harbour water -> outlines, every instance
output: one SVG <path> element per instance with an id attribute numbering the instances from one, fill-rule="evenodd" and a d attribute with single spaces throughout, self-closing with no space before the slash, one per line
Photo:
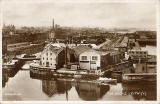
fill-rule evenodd
<path id="1" fill-rule="evenodd" d="M 26 62 L 24 66 L 23 65 L 23 70 L 21 69 L 11 77 L 8 73 L 3 73 L 3 84 L 2 82 L 3 88 L 2 92 L 3 98 L 3 100 L 7 100 L 11 101 L 16 100 L 42 100 L 51 101 L 49 100 L 58 101 L 87 101 L 114 101 L 118 100 L 125 101 L 130 101 L 145 100 L 143 101 L 150 100 L 156 100 L 157 96 L 157 91 L 156 84 L 125 84 L 121 83 L 121 82 L 114 85 L 112 84 L 104 85 L 100 85 L 92 83 L 80 82 L 75 82 L 69 81 L 59 80 L 55 78 L 49 80 L 38 78 L 34 78 L 30 77 L 30 73 L 29 69 L 27 69 L 30 62 Z M 139 65 L 134 65 L 137 66 Z"/>
<path id="2" fill-rule="evenodd" d="M 8 77 L 4 79 L 8 79 L 3 86 L 3 100 L 54 100 L 58 100 L 57 101 L 61 100 L 66 101 L 66 100 L 71 101 L 78 100 L 91 101 L 89 100 L 95 101 L 99 100 L 104 101 L 109 101 L 114 100 L 112 101 L 120 100 L 125 101 L 132 100 L 156 100 L 156 85 L 154 84 L 145 84 L 147 85 L 141 84 L 137 85 L 133 84 L 126 84 L 118 83 L 115 85 L 110 84 L 106 85 L 99 85 L 91 83 L 75 82 L 65 81 L 54 79 L 49 80 L 37 78 L 34 78 L 30 77 L 30 73 L 29 70 L 21 70 L 13 77 L 11 77 L 7 76 L 7 72 L 6 75 L 2 77 Z"/>

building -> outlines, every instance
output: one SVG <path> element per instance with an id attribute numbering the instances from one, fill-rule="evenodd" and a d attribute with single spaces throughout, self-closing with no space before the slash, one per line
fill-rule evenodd
<path id="1" fill-rule="evenodd" d="M 99 58 L 101 57 L 99 53 L 94 50 L 90 49 L 92 50 L 88 50 L 80 54 L 79 59 L 79 64 L 81 69 L 91 69 L 89 70 L 95 69 L 99 69 L 101 65 L 100 62 L 101 59 Z"/>
<path id="2" fill-rule="evenodd" d="M 99 49 L 106 50 L 111 50 L 112 48 L 111 49 L 110 45 L 112 41 L 108 39 L 106 39 L 106 41 L 96 47 L 95 49 Z"/>
<path id="3" fill-rule="evenodd" d="M 80 69 L 84 69 L 89 70 L 92 72 L 98 72 L 99 70 L 100 68 L 101 70 L 106 68 L 109 64 L 108 59 L 109 61 L 110 55 L 111 54 L 107 52 L 103 52 L 97 51 L 86 46 L 77 46 L 79 47 L 75 49 L 75 53 L 78 58 L 79 65 Z"/>
<path id="4" fill-rule="evenodd" d="M 79 55 L 87 50 L 92 49 L 89 47 L 84 45 L 80 45 L 78 46 L 74 48 L 73 48 L 75 60 L 76 61 L 78 62 L 79 60 Z"/>
<path id="5" fill-rule="evenodd" d="M 129 56 L 133 59 L 146 59 L 148 55 L 148 51 L 142 50 L 128 50 L 128 52 Z"/>
<path id="6" fill-rule="evenodd" d="M 126 52 L 128 47 L 128 37 L 123 37 L 121 41 L 120 39 L 120 43 L 116 44 L 115 49 L 116 47 L 118 51 L 119 49 L 119 52 Z"/>
<path id="7" fill-rule="evenodd" d="M 43 67 L 47 67 L 52 69 L 56 69 L 62 67 L 63 67 L 63 66 L 65 63 L 65 48 L 53 46 L 52 44 L 48 44 L 44 49 L 42 52 L 41 57 L 40 65 Z"/>
<path id="8" fill-rule="evenodd" d="M 110 64 L 117 64 L 121 62 L 121 60 L 125 58 L 125 54 L 121 52 L 114 50 L 113 51 L 109 51 L 110 53 L 110 59 L 109 60 Z"/>
<path id="9" fill-rule="evenodd" d="M 106 39 L 106 41 L 101 44 L 100 44 L 95 48 L 98 49 L 102 48 L 103 50 L 103 48 L 106 49 L 105 46 L 106 45 L 108 45 L 111 41 L 112 40 Z"/>
<path id="10" fill-rule="evenodd" d="M 157 71 L 157 60 L 156 56 L 151 56 L 150 60 L 149 58 L 148 60 L 146 64 L 147 64 L 147 72 L 150 73 L 156 73 Z"/>

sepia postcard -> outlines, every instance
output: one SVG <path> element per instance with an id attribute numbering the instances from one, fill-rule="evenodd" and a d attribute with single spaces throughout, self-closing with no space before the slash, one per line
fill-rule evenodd
<path id="1" fill-rule="evenodd" d="M 53 1 L 49 0 L 45 1 L 40 0 L 32 1 L 8 0 L 4 1 L 2 0 L 1 5 L 2 17 L 1 21 L 2 33 L 2 78 L 2 89 L 0 90 L 2 93 L 2 101 L 67 101 L 77 101 L 77 103 L 85 103 L 82 101 L 100 101 L 100 103 L 106 103 L 106 101 L 152 101 L 152 103 L 142 102 L 136 103 L 139 104 L 156 104 L 159 102 L 153 102 L 158 100 L 157 75 L 158 75 L 157 64 L 158 55 L 157 54 L 158 39 L 157 21 L 158 23 L 157 14 L 158 0 L 99 0 L 101 1 L 95 0 L 91 1 L 87 0 L 67 0 Z M 30 102 L 22 102 L 25 104 L 33 104 Z M 9 102 L 4 102 L 0 104 L 9 104 Z M 120 102 L 111 102 L 115 104 L 120 104 Z M 125 104 L 136 104 L 131 102 Z M 18 102 L 13 103 L 18 104 Z"/>

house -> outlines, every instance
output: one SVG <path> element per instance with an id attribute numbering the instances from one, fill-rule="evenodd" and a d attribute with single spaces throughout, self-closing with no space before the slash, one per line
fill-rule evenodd
<path id="1" fill-rule="evenodd" d="M 99 69 L 105 69 L 109 63 L 108 60 L 110 57 L 109 58 L 110 54 L 109 53 L 97 51 L 86 46 L 78 46 L 75 50 L 74 48 L 75 52 L 75 56 L 77 57 L 79 64 L 80 69 L 84 69 L 89 70 L 95 72 Z"/>
<path id="2" fill-rule="evenodd" d="M 112 40 L 106 39 L 106 41 L 101 44 L 100 44 L 95 48 L 98 49 L 102 48 L 103 49 L 104 48 L 105 50 L 105 46 L 109 44 L 111 41 Z"/>
<path id="3" fill-rule="evenodd" d="M 92 49 L 89 47 L 84 45 L 80 45 L 78 46 L 74 48 L 73 48 L 75 60 L 78 61 L 79 61 L 79 55 L 87 50 Z"/>
<path id="4" fill-rule="evenodd" d="M 47 45 L 44 49 L 41 54 L 41 58 L 40 65 L 43 67 L 47 67 L 52 69 L 56 69 L 62 67 L 63 67 L 63 66 L 65 63 L 65 48 L 61 47 L 57 47 L 51 44 Z"/>
<path id="5" fill-rule="evenodd" d="M 129 50 L 128 53 L 130 57 L 134 59 L 138 59 L 140 58 L 143 59 L 141 58 L 146 59 L 148 55 L 148 51 L 142 50 Z"/>
<path id="6" fill-rule="evenodd" d="M 119 52 L 126 52 L 128 47 L 128 37 L 124 37 L 121 41 L 120 43 L 116 44 L 115 48 L 118 48 Z"/>
<path id="7" fill-rule="evenodd" d="M 110 61 L 109 59 L 110 64 L 116 64 L 121 62 L 121 60 L 125 58 L 125 54 L 121 52 L 114 50 L 108 52 L 110 52 Z"/>

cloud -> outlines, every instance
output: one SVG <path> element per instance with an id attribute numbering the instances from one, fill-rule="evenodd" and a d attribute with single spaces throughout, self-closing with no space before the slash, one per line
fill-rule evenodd
<path id="1" fill-rule="evenodd" d="M 117 27 L 121 27 L 146 28 L 155 29 L 156 25 L 156 7 L 155 3 L 144 3 L 146 2 L 140 3 L 89 3 L 82 2 L 78 3 L 71 2 L 65 3 L 56 3 L 54 2 L 50 3 L 44 2 L 46 3 L 39 3 L 41 2 L 35 3 L 30 2 L 28 3 L 17 3 L 11 2 L 13 3 L 4 3 L 3 12 L 3 20 L 8 24 L 13 24 L 21 26 L 23 25 L 30 26 L 48 26 L 52 25 L 52 19 L 54 18 L 56 23 L 60 25 L 71 26 L 84 26 L 103 27 L 108 28 Z"/>

